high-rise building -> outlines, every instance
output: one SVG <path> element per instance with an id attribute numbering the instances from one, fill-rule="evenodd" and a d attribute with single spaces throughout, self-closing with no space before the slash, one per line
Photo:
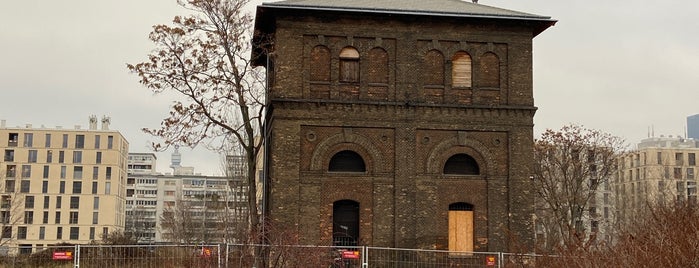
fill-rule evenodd
<path id="1" fill-rule="evenodd" d="M 103 118 L 101 128 L 97 129 L 97 118 L 92 116 L 87 130 L 77 126 L 73 129 L 35 127 L 28 125 L 21 127 L 6 127 L 4 119 L 0 124 L 0 150 L 4 155 L 0 162 L 0 175 L 2 179 L 0 194 L 2 199 L 0 207 L 2 230 L 2 251 L 11 250 L 19 246 L 19 253 L 30 253 L 46 246 L 64 242 L 78 244 L 100 239 L 111 232 L 123 230 L 124 220 L 126 169 L 128 142 L 118 131 L 109 130 L 109 118 Z"/>
<path id="2" fill-rule="evenodd" d="M 246 186 L 232 187 L 234 179 L 227 176 L 209 176 L 194 174 L 194 167 L 181 167 L 181 155 L 177 149 L 172 155 L 172 173 L 160 174 L 155 169 L 156 156 L 151 153 L 129 153 L 129 172 L 126 189 L 126 216 L 125 231 L 133 236 L 140 243 L 185 242 L 183 243 L 221 243 L 238 241 L 246 222 Z"/>
<path id="3" fill-rule="evenodd" d="M 699 140 L 699 114 L 695 114 L 687 117 L 687 137 L 693 139 Z"/>
<path id="4" fill-rule="evenodd" d="M 625 155 L 619 162 L 619 173 L 613 184 L 619 219 L 623 223 L 633 223 L 637 216 L 648 210 L 649 206 L 658 203 L 680 201 L 697 202 L 697 177 L 695 173 L 697 166 L 697 155 L 699 155 L 699 147 L 696 140 L 669 136 L 661 136 L 644 139 L 638 145 L 636 150 Z"/>

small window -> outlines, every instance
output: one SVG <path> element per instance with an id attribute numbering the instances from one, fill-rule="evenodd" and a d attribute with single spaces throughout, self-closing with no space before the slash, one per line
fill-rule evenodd
<path id="1" fill-rule="evenodd" d="M 460 51 L 455 54 L 452 59 L 452 87 L 457 88 L 470 88 L 472 85 L 472 61 L 470 56 L 467 52 Z"/>
<path id="2" fill-rule="evenodd" d="M 479 175 L 480 173 L 479 167 L 477 163 L 474 158 L 469 155 L 465 154 L 456 154 L 449 158 L 446 162 L 444 166 L 443 173 L 453 175 Z"/>
<path id="3" fill-rule="evenodd" d="M 357 153 L 353 151 L 345 150 L 337 153 L 332 157 L 330 161 L 328 170 L 331 172 L 366 172 L 366 167 L 364 161 L 361 156 Z"/>
<path id="4" fill-rule="evenodd" d="M 358 51 L 354 48 L 350 47 L 346 47 L 340 51 L 340 82 L 354 83 L 359 82 L 359 55 Z"/>
<path id="5" fill-rule="evenodd" d="M 76 135 L 75 144 L 75 148 L 84 148 L 85 138 L 85 136 L 83 135 Z"/>

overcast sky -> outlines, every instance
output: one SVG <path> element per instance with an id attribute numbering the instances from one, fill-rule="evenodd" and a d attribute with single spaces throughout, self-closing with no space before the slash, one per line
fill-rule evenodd
<path id="1" fill-rule="evenodd" d="M 539 109 L 535 118 L 535 134 L 547 128 L 557 129 L 566 124 L 575 123 L 623 137 L 632 145 L 647 136 L 649 127 L 653 126 L 655 135 L 684 135 L 686 116 L 699 113 L 699 19 L 699 1 L 629 1 L 479 0 L 482 4 L 553 17 L 558 23 L 534 38 L 534 80 L 535 102 Z M 176 0 L 74 0 L 54 1 L 24 0 L 4 2 L 0 13 L 0 119 L 5 119 L 8 126 L 21 126 L 29 123 L 38 126 L 71 128 L 75 125 L 86 127 L 90 115 L 111 116 L 111 129 L 118 130 L 130 141 L 130 152 L 149 152 L 148 144 L 156 139 L 141 132 L 142 127 L 157 127 L 172 103 L 172 96 L 154 95 L 139 84 L 136 76 L 129 74 L 124 64 L 142 62 L 153 46 L 146 38 L 153 24 L 170 23 L 173 16 L 188 13 L 176 4 Z M 195 167 L 196 171 L 207 175 L 222 174 L 219 156 L 202 148 L 192 151 L 182 147 L 183 165 Z M 158 171 L 167 173 L 171 152 L 158 154 Z M 263 1 L 255 0 L 250 7 L 257 5 Z"/>

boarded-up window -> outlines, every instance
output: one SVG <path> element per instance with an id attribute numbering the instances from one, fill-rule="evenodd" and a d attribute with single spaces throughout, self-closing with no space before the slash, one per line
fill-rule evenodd
<path id="1" fill-rule="evenodd" d="M 449 251 L 472 252 L 474 249 L 474 241 L 473 206 L 469 203 L 454 203 L 449 205 L 448 223 L 449 237 Z"/>
<path id="2" fill-rule="evenodd" d="M 461 51 L 455 54 L 452 59 L 452 86 L 455 88 L 470 88 L 472 85 L 472 61 L 470 55 L 465 52 Z"/>
<path id="3" fill-rule="evenodd" d="M 311 50 L 310 69 L 310 81 L 330 81 L 330 51 L 327 47 L 323 46 L 316 46 Z"/>
<path id="4" fill-rule="evenodd" d="M 359 55 L 358 51 L 354 48 L 350 47 L 346 47 L 341 50 L 340 57 L 340 82 L 345 82 L 354 83 L 359 82 Z"/>
<path id="5" fill-rule="evenodd" d="M 500 88 L 500 66 L 498 57 L 494 53 L 488 52 L 483 55 L 480 60 L 480 71 L 478 79 L 480 87 L 495 88 Z"/>
<path id="6" fill-rule="evenodd" d="M 383 48 L 372 48 L 369 52 L 368 67 L 368 82 L 373 83 L 379 83 L 384 84 L 388 83 L 388 54 Z"/>
<path id="7" fill-rule="evenodd" d="M 365 164 L 361 156 L 357 153 L 353 151 L 346 150 L 336 153 L 330 160 L 328 170 L 331 172 L 365 172 L 366 170 Z"/>
<path id="8" fill-rule="evenodd" d="M 432 86 L 444 86 L 444 57 L 440 51 L 434 50 L 430 50 L 425 54 L 424 61 L 424 69 L 423 76 L 425 85 Z"/>
<path id="9" fill-rule="evenodd" d="M 476 175 L 480 174 L 479 166 L 475 159 L 469 155 L 465 154 L 455 154 L 449 158 L 444 165 L 443 174 L 462 175 Z"/>

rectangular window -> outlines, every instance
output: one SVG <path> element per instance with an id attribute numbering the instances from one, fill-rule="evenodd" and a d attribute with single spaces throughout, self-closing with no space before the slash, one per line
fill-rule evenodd
<path id="1" fill-rule="evenodd" d="M 65 192 L 65 181 L 60 181 L 59 184 L 59 193 L 64 194 Z"/>
<path id="2" fill-rule="evenodd" d="M 81 166 L 74 166 L 73 177 L 74 179 L 78 180 L 82 179 L 83 175 L 83 167 Z"/>
<path id="3" fill-rule="evenodd" d="M 696 164 L 696 162 L 695 153 L 688 153 L 688 165 L 695 166 Z"/>
<path id="4" fill-rule="evenodd" d="M 95 149 L 99 149 L 100 147 L 100 135 L 95 135 L 95 139 L 94 146 Z"/>
<path id="5" fill-rule="evenodd" d="M 33 224 L 33 211 L 25 211 L 24 216 L 24 224 Z"/>
<path id="6" fill-rule="evenodd" d="M 687 168 L 687 179 L 694 179 L 694 169 L 692 168 Z"/>
<path id="7" fill-rule="evenodd" d="M 17 235 L 17 239 L 19 239 L 23 240 L 27 239 L 27 227 L 23 226 L 19 226 L 21 227 L 18 227 Z"/>
<path id="8" fill-rule="evenodd" d="M 664 167 L 665 178 L 668 179 L 670 178 L 670 172 L 669 167 L 665 166 L 667 167 Z"/>
<path id="9" fill-rule="evenodd" d="M 61 166 L 60 169 L 60 177 L 61 179 L 65 179 L 66 178 L 67 168 L 66 166 Z"/>
<path id="10" fill-rule="evenodd" d="M 75 148 L 84 148 L 85 136 L 83 135 L 76 135 L 75 142 Z"/>
<path id="11" fill-rule="evenodd" d="M 661 165 L 662 163 L 662 152 L 657 152 L 657 164 Z"/>
<path id="12" fill-rule="evenodd" d="M 15 180 L 6 180 L 5 183 L 5 192 L 7 193 L 11 193 L 15 192 Z"/>
<path id="13" fill-rule="evenodd" d="M 109 149 L 113 149 L 113 143 L 114 137 L 110 135 L 110 136 L 107 137 L 108 140 L 106 141 L 108 142 L 107 147 Z"/>
<path id="14" fill-rule="evenodd" d="M 73 154 L 73 163 L 81 163 L 82 161 L 82 151 L 74 151 Z"/>
<path id="15" fill-rule="evenodd" d="M 45 134 L 45 147 L 48 148 L 51 146 L 51 134 L 47 134 L 49 133 Z"/>
<path id="16" fill-rule="evenodd" d="M 73 209 L 79 209 L 80 198 L 77 196 L 71 196 L 70 201 L 70 208 Z"/>
<path id="17" fill-rule="evenodd" d="M 48 181 L 42 181 L 42 193 L 48 193 Z"/>
<path id="18" fill-rule="evenodd" d="M 30 163 L 36 163 L 38 158 L 38 151 L 36 150 L 28 150 L 28 160 L 26 160 Z"/>
<path id="19" fill-rule="evenodd" d="M 60 211 L 56 211 L 55 214 L 55 224 L 60 224 L 61 220 L 61 213 Z"/>
<path id="20" fill-rule="evenodd" d="M 34 196 L 25 196 L 25 208 L 28 209 L 33 209 L 34 207 L 34 200 L 35 200 Z"/>
<path id="21" fill-rule="evenodd" d="M 683 165 L 683 153 L 675 153 L 675 159 L 676 165 Z"/>
<path id="22" fill-rule="evenodd" d="M 78 212 L 70 212 L 69 215 L 69 224 L 78 224 Z"/>
<path id="23" fill-rule="evenodd" d="M 78 181 L 74 181 L 73 183 L 73 187 L 72 192 L 74 194 L 81 194 L 82 192 L 82 182 Z"/>
<path id="24" fill-rule="evenodd" d="M 57 228 L 56 235 L 57 233 L 56 239 L 58 240 L 62 240 L 63 238 L 63 228 L 59 226 L 58 228 L 57 226 Z"/>
<path id="25" fill-rule="evenodd" d="M 93 215 L 92 224 L 98 224 L 99 213 L 95 211 L 94 213 L 93 211 Z"/>
<path id="26" fill-rule="evenodd" d="M 4 155 L 4 161 L 13 162 L 14 162 L 14 150 L 10 149 L 6 149 Z"/>
<path id="27" fill-rule="evenodd" d="M 62 148 L 67 148 L 68 146 L 68 134 L 63 134 L 62 137 Z"/>
<path id="28" fill-rule="evenodd" d="M 101 164 L 102 162 L 102 152 L 96 152 L 96 162 L 97 164 Z"/>
<path id="29" fill-rule="evenodd" d="M 31 181 L 27 180 L 23 180 L 21 181 L 20 192 L 23 193 L 29 193 L 30 191 L 30 189 Z"/>
<path id="30" fill-rule="evenodd" d="M 43 168 L 43 177 L 44 179 L 48 179 L 49 177 L 50 171 L 50 167 L 48 165 L 44 165 Z"/>
<path id="31" fill-rule="evenodd" d="M 31 133 L 25 133 L 24 136 L 24 147 L 32 147 L 33 145 L 33 134 Z"/>
<path id="32" fill-rule="evenodd" d="M 94 240 L 95 238 L 95 227 L 90 227 L 89 232 L 89 238 L 90 240 Z"/>
<path id="33" fill-rule="evenodd" d="M 57 196 L 56 199 L 56 208 L 59 209 L 62 207 L 62 198 L 61 196 Z"/>
<path id="34" fill-rule="evenodd" d="M 18 142 L 18 133 L 9 133 L 8 138 L 8 146 L 11 147 L 16 147 Z"/>
<path id="35" fill-rule="evenodd" d="M 97 180 L 99 175 L 99 168 L 100 167 L 97 166 L 93 167 L 92 179 L 95 180 Z"/>
<path id="36" fill-rule="evenodd" d="M 22 178 L 30 178 L 31 176 L 31 165 L 22 165 L 22 175 L 21 173 Z"/>
<path id="37" fill-rule="evenodd" d="M 48 224 L 49 222 L 49 211 L 45 211 L 43 212 L 43 216 L 42 223 L 44 224 Z"/>
<path id="38" fill-rule="evenodd" d="M 45 239 L 45 227 L 43 226 L 41 226 L 39 230 L 39 239 L 41 240 Z"/>
<path id="39" fill-rule="evenodd" d="M 97 194 L 98 186 L 98 182 L 92 182 L 92 185 L 91 194 Z"/>
<path id="40" fill-rule="evenodd" d="M 64 163 L 65 159 L 65 152 L 63 151 L 59 151 L 58 163 Z"/>
<path id="41" fill-rule="evenodd" d="M 682 169 L 680 168 L 674 168 L 673 171 L 673 178 L 676 179 L 681 179 L 682 177 Z"/>
<path id="42" fill-rule="evenodd" d="M 107 180 L 110 180 L 111 178 L 112 168 L 110 167 L 106 167 L 106 172 L 105 176 Z"/>
<path id="43" fill-rule="evenodd" d="M 100 205 L 100 201 L 99 197 L 94 197 L 93 202 L 93 209 L 98 210 Z"/>
<path id="44" fill-rule="evenodd" d="M 111 194 L 111 184 L 110 182 L 106 182 L 105 185 L 105 194 Z"/>
<path id="45" fill-rule="evenodd" d="M 48 209 L 50 205 L 50 197 L 48 196 L 44 196 L 43 204 L 43 208 L 46 209 Z"/>
<path id="46" fill-rule="evenodd" d="M 6 177 L 9 178 L 16 178 L 16 165 L 7 165 Z"/>

